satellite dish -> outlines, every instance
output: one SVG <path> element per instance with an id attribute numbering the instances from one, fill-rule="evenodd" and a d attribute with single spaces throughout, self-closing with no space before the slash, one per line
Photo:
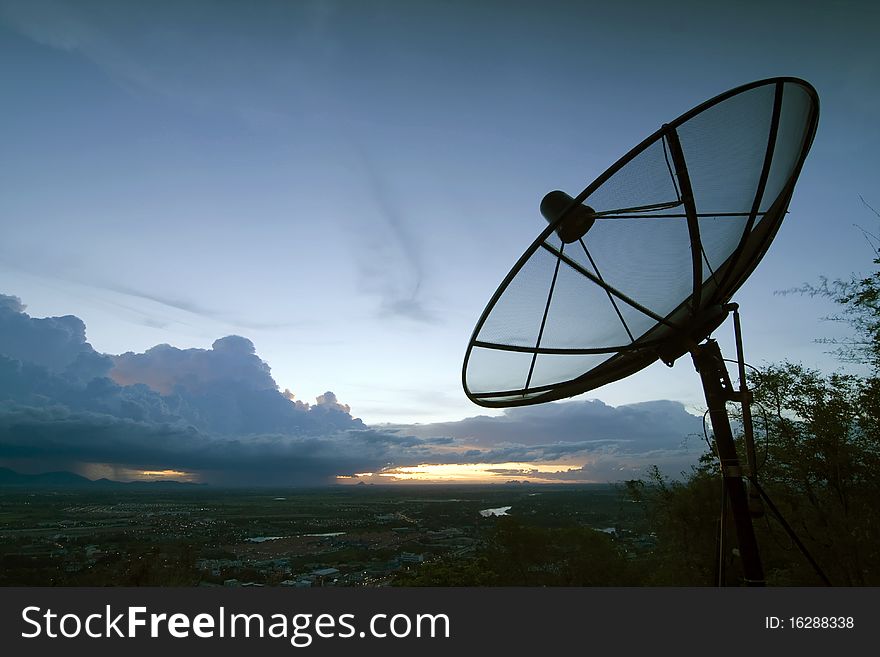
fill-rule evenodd
<path id="1" fill-rule="evenodd" d="M 818 123 L 818 95 L 811 85 L 797 78 L 773 78 L 741 86 L 705 102 L 662 127 L 630 151 L 573 198 L 560 191 L 550 192 L 541 202 L 541 212 L 550 222 L 501 283 L 478 321 L 466 351 L 462 384 L 470 400 L 486 408 L 534 404 L 574 396 L 628 376 L 660 359 L 670 364 L 707 336 L 727 317 L 723 308 L 762 258 L 783 219 Z"/>
<path id="2" fill-rule="evenodd" d="M 705 102 L 663 126 L 621 158 L 574 198 L 559 190 L 546 194 L 539 209 L 549 223 L 504 279 L 478 321 L 466 350 L 462 376 L 464 390 L 471 400 L 484 407 L 524 406 L 570 397 L 627 377 L 660 359 L 668 365 L 690 352 L 704 388 L 721 468 L 723 494 L 732 511 L 746 585 L 765 584 L 752 522 L 756 504 L 750 506 L 743 477 L 748 476 L 752 501 L 763 498 L 791 535 L 790 528 L 758 484 L 743 362 L 738 307 L 729 300 L 761 260 L 784 218 L 799 174 L 813 140 L 818 122 L 818 94 L 810 84 L 798 78 L 782 77 L 754 82 L 731 90 Z M 733 388 L 718 345 L 708 337 L 733 310 L 740 368 L 740 391 Z M 741 469 L 726 407 L 727 401 L 741 401 L 750 470 Z"/>

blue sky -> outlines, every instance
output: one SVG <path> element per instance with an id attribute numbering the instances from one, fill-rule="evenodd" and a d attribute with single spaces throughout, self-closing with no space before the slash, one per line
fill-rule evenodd
<path id="1" fill-rule="evenodd" d="M 836 365 L 812 339 L 841 330 L 818 319 L 830 309 L 819 301 L 774 293 L 825 276 L 834 278 L 868 266 L 871 253 L 855 223 L 873 231 L 873 216 L 858 198 L 880 207 L 876 179 L 880 134 L 880 50 L 876 36 L 880 7 L 870 2 L 737 2 L 323 2 L 64 2 L 1 0 L 0 7 L 0 73 L 6 86 L 0 125 L 0 293 L 21 297 L 31 317 L 74 315 L 85 321 L 88 342 L 101 354 L 141 353 L 158 344 L 207 350 L 220 337 L 233 334 L 249 338 L 280 387 L 311 403 L 329 389 L 366 424 L 449 422 L 481 413 L 461 392 L 460 362 L 474 323 L 503 276 L 544 226 L 537 204 L 551 188 L 576 193 L 658 125 L 732 86 L 778 74 L 803 77 L 817 88 L 822 103 L 819 131 L 780 233 L 762 264 L 734 299 L 742 305 L 748 359 L 756 364 L 788 358 L 828 368 Z M 697 410 L 703 403 L 698 379 L 684 358 L 671 371 L 661 365 L 587 395 L 614 406 L 667 398 Z M 729 325 L 718 332 L 722 348 L 732 354 Z"/>

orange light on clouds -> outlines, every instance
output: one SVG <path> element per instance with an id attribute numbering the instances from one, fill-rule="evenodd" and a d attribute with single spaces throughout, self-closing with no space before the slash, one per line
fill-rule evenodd
<path id="1" fill-rule="evenodd" d="M 165 470 L 142 470 L 139 474 L 146 477 L 155 478 L 173 477 L 182 478 L 190 476 L 188 472 L 167 469 Z"/>
<path id="2" fill-rule="evenodd" d="M 377 473 L 362 473 L 338 476 L 339 483 L 357 483 L 361 482 L 390 483 L 487 483 L 508 481 L 512 479 L 527 481 L 531 483 L 566 483 L 565 479 L 556 479 L 544 475 L 560 473 L 581 469 L 584 463 L 538 463 L 507 462 L 503 463 L 441 464 L 424 464 L 389 468 Z M 589 483 L 585 479 L 577 479 L 577 483 Z"/>
<path id="3" fill-rule="evenodd" d="M 145 470 L 129 469 L 120 473 L 123 480 L 138 481 L 174 481 L 192 483 L 196 483 L 200 481 L 200 477 L 197 473 L 177 470 L 173 469 L 153 470 Z"/>
<path id="4" fill-rule="evenodd" d="M 103 478 L 118 481 L 175 481 L 195 483 L 200 481 L 199 473 L 179 470 L 169 468 L 160 470 L 136 468 L 131 468 L 114 464 L 100 463 L 87 463 L 77 468 L 78 473 L 93 480 Z"/>

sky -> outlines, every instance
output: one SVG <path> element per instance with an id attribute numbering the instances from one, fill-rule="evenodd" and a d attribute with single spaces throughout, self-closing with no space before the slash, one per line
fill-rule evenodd
<path id="1" fill-rule="evenodd" d="M 875 218 L 859 198 L 880 207 L 876 184 L 880 102 L 880 6 L 866 2 L 751 2 L 362 2 L 67 2 L 0 0 L 0 71 L 6 87 L 0 111 L 0 280 L 8 328 L 30 336 L 39 318 L 74 316 L 85 327 L 55 326 L 69 337 L 28 396 L 7 399 L 6 437 L 17 450 L 11 419 L 31 408 L 35 428 L 52 409 L 52 433 L 64 425 L 132 423 L 152 437 L 152 421 L 183 431 L 165 452 L 134 457 L 93 448 L 61 458 L 62 449 L 0 454 L 10 464 L 34 468 L 36 463 L 127 476 L 139 471 L 216 472 L 215 481 L 242 481 L 262 468 L 256 457 L 247 477 L 227 471 L 245 438 L 293 459 L 312 448 L 308 479 L 463 460 L 462 453 L 513 478 L 529 463 L 553 463 L 588 480 L 643 467 L 651 447 L 618 431 L 632 409 L 675 415 L 675 429 L 654 445 L 675 454 L 703 404 L 698 378 L 685 357 L 670 370 L 661 364 L 569 402 L 570 439 L 539 432 L 543 408 L 487 412 L 468 402 L 461 389 L 461 363 L 474 323 L 501 279 L 545 225 L 537 204 L 553 188 L 575 194 L 644 137 L 701 101 L 750 80 L 780 75 L 803 77 L 817 88 L 822 105 L 818 133 L 781 230 L 763 262 L 735 298 L 742 308 L 747 360 L 758 365 L 787 358 L 827 369 L 838 366 L 813 340 L 842 330 L 820 319 L 832 310 L 821 301 L 778 291 L 868 268 L 872 254 L 859 227 L 873 231 Z M 216 418 L 223 406 L 191 381 L 268 395 L 235 422 Z M 92 380 L 68 370 L 84 352 L 94 375 L 117 387 L 73 395 Z M 611 441 L 563 454 L 526 448 L 565 442 Z M 605 412 L 618 419 L 602 431 L 582 425 Z M 724 352 L 733 353 L 730 324 L 716 334 Z M 126 415 L 122 402 L 150 407 L 156 415 Z M 473 428 L 474 416 L 491 416 L 491 436 Z M 670 455 L 671 471 L 694 458 Z M 545 435 L 537 444 L 513 425 Z M 21 346 L 18 362 L 40 355 Z"/>

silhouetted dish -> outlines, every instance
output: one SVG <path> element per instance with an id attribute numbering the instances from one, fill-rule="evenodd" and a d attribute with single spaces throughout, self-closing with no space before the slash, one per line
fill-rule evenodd
<path id="1" fill-rule="evenodd" d="M 542 201 L 541 210 L 550 223 L 502 281 L 477 323 L 465 354 L 462 377 L 465 393 L 474 402 L 485 407 L 508 407 L 540 403 L 577 395 L 625 377 L 661 359 L 669 364 L 709 335 L 727 316 L 722 308 L 758 264 L 780 226 L 817 127 L 819 108 L 817 91 L 802 79 L 784 77 L 753 82 L 715 97 L 660 128 L 610 167 L 575 198 L 553 191 Z"/>

